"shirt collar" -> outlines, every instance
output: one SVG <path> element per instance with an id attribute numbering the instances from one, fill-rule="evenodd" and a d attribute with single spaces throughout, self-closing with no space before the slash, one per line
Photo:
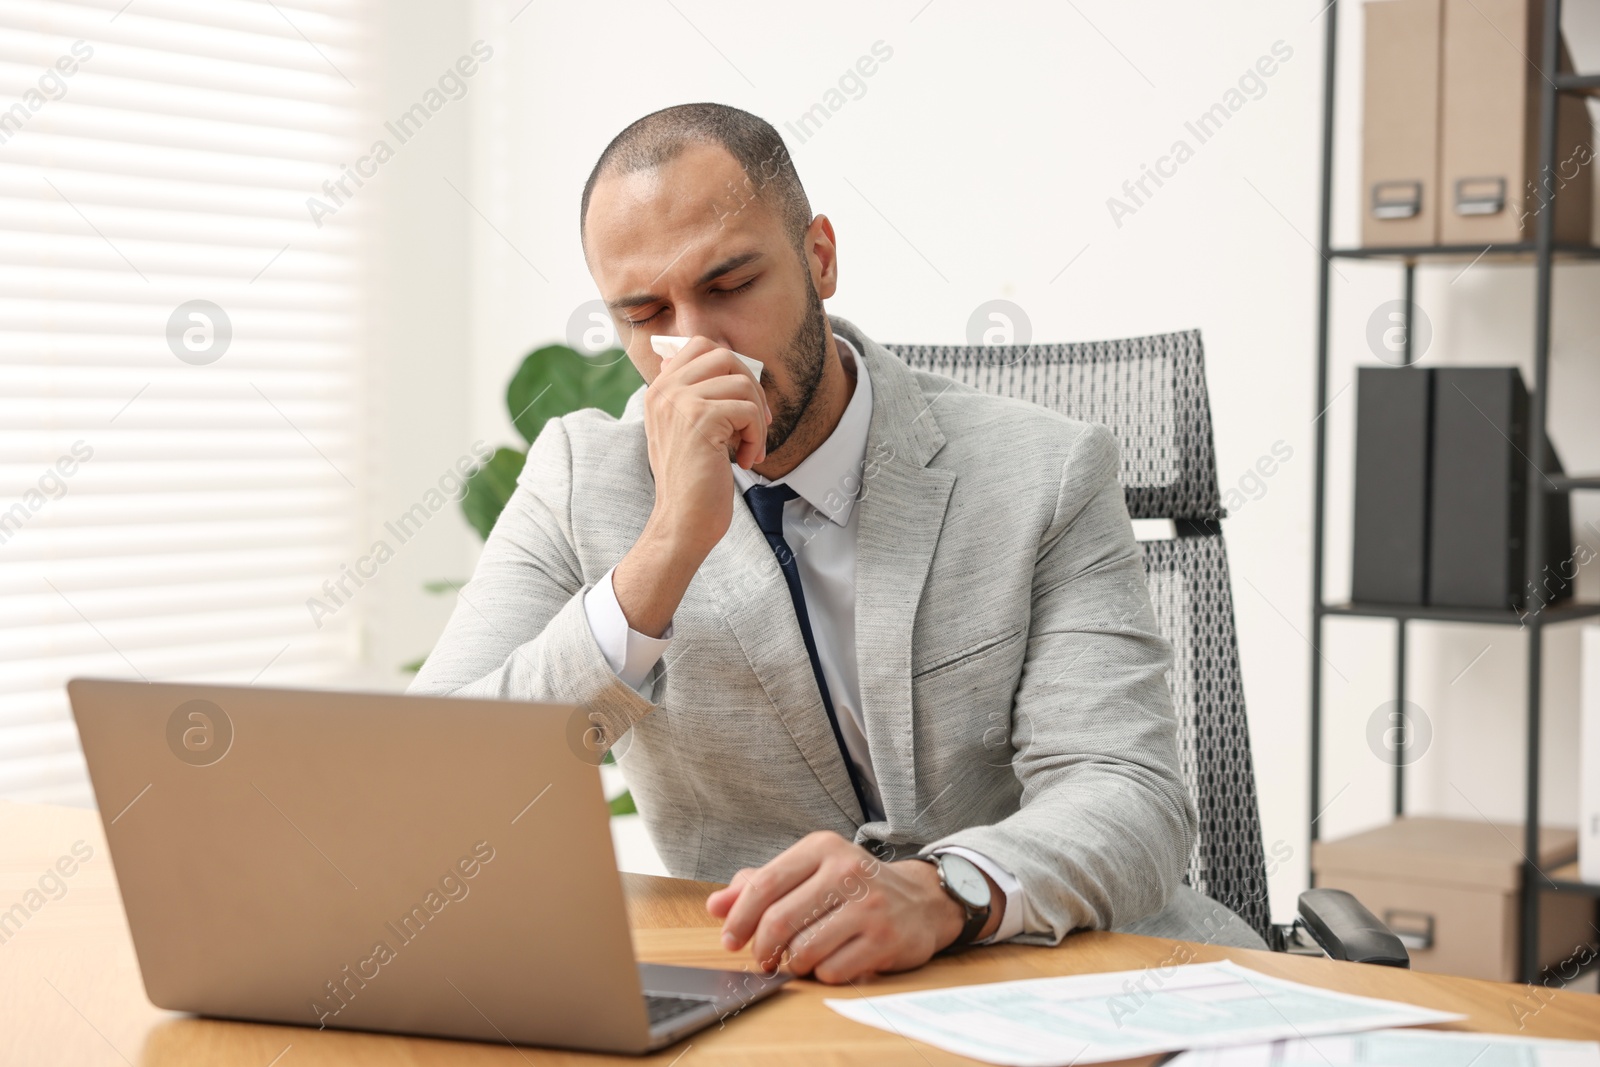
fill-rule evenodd
<path id="1" fill-rule="evenodd" d="M 865 362 L 852 342 L 836 332 L 834 337 L 841 356 L 847 355 L 854 365 L 856 382 L 850 400 L 831 434 L 792 471 L 773 482 L 756 472 L 733 465 L 733 474 L 741 494 L 753 485 L 788 484 L 811 506 L 839 526 L 846 525 L 860 488 L 872 409 L 872 389 Z"/>

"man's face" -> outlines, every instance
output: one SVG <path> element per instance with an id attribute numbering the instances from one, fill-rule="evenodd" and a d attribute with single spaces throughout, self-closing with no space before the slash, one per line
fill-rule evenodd
<path id="1" fill-rule="evenodd" d="M 755 196 L 759 174 L 747 177 L 737 161 L 721 147 L 693 145 L 660 168 L 600 177 L 592 190 L 586 224 L 586 257 L 631 361 L 647 382 L 654 381 L 662 362 L 649 345 L 652 335 L 701 336 L 766 364 L 761 382 L 774 416 L 768 432 L 768 452 L 777 451 L 797 423 L 818 386 L 830 336 L 820 301 L 834 293 L 832 226 L 820 216 L 807 231 L 804 256 L 796 250 L 771 199 Z"/>

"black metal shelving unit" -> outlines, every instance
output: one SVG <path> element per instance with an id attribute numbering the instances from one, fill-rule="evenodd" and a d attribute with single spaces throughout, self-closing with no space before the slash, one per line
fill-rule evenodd
<path id="1" fill-rule="evenodd" d="M 1530 262 L 1536 271 L 1534 373 L 1529 402 L 1529 465 L 1538 472 L 1545 464 L 1553 269 L 1557 262 L 1600 259 L 1600 247 L 1561 245 L 1553 240 L 1556 152 L 1557 101 L 1562 93 L 1595 94 L 1600 88 L 1600 74 L 1563 74 L 1540 78 L 1539 155 L 1541 202 L 1533 242 L 1500 245 L 1379 248 L 1335 248 L 1332 243 L 1334 120 L 1339 0 L 1332 0 L 1325 12 L 1325 56 L 1318 284 L 1316 412 L 1327 411 L 1331 272 L 1335 259 L 1395 261 L 1402 265 L 1406 334 L 1403 363 L 1412 364 L 1410 321 L 1417 267 L 1480 257 L 1498 262 Z M 1541 890 L 1600 896 L 1600 885 L 1581 881 L 1571 866 L 1548 872 L 1538 866 L 1539 799 L 1543 641 L 1545 628 L 1600 615 L 1600 604 L 1568 603 L 1531 612 L 1362 604 L 1328 603 L 1324 598 L 1327 421 L 1316 419 L 1314 481 L 1311 694 L 1310 838 L 1318 838 L 1317 814 L 1321 812 L 1322 646 L 1324 620 L 1330 617 L 1376 617 L 1395 622 L 1396 698 L 1403 713 L 1406 686 L 1407 626 L 1412 621 L 1458 622 L 1518 626 L 1527 630 L 1526 723 L 1527 742 L 1522 884 L 1519 918 L 1521 979 L 1531 983 L 1543 977 L 1537 956 Z M 1544 496 L 1549 493 L 1600 489 L 1600 475 L 1532 477 L 1526 528 L 1526 574 L 1529 587 L 1538 590 L 1544 566 Z M 1562 0 L 1545 0 L 1540 62 L 1543 72 L 1558 70 Z M 1395 816 L 1404 814 L 1404 765 L 1398 753 L 1393 767 Z"/>

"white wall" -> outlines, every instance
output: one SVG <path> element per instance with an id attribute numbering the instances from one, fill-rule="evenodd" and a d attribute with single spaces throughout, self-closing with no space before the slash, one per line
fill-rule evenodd
<path id="1" fill-rule="evenodd" d="M 404 144 L 382 126 L 418 101 L 474 42 L 466 6 L 405 0 L 386 3 L 377 13 L 380 84 L 375 97 L 371 139 L 384 139 L 396 151 L 360 191 L 376 208 L 371 250 L 370 433 L 372 484 L 368 491 L 367 545 L 382 539 L 395 553 L 349 602 L 363 614 L 365 668 L 350 681 L 369 687 L 400 688 L 409 680 L 396 668 L 429 650 L 448 616 L 453 598 L 425 594 L 423 582 L 440 579 L 462 580 L 470 575 L 475 537 L 453 503 L 435 513 L 405 542 L 384 527 L 419 502 L 476 438 L 469 417 L 470 399 L 479 390 L 472 346 L 470 206 L 445 181 L 466 190 L 473 103 L 485 93 L 480 74 L 466 81 L 466 96 L 447 104 Z"/>
<path id="2" fill-rule="evenodd" d="M 828 307 L 884 341 L 964 342 L 972 310 L 998 296 L 1023 306 L 1040 341 L 1106 338 L 1199 326 L 1205 333 L 1221 480 L 1228 489 L 1281 439 L 1294 454 L 1226 524 L 1266 840 L 1287 842 L 1295 856 L 1272 875 L 1274 913 L 1286 916 L 1304 882 L 1315 278 L 1323 0 L 1119 4 L 1104 0 L 969 5 L 943 0 L 728 9 L 703 1 L 522 6 L 526 0 L 476 0 L 470 30 L 447 15 L 401 16 L 402 69 L 389 84 L 402 97 L 472 38 L 496 49 L 470 89 L 471 136 L 453 124 L 437 142 L 390 165 L 397 204 L 388 246 L 387 411 L 388 505 L 399 504 L 475 438 L 513 444 L 503 386 L 527 350 L 565 335 L 570 315 L 596 296 L 577 242 L 580 185 L 605 142 L 635 117 L 669 104 L 708 98 L 754 110 L 784 130 L 815 209 L 833 219 L 841 246 L 841 291 Z M 1507 630 L 1419 629 L 1412 694 L 1440 727 L 1435 749 L 1416 770 L 1411 798 L 1419 809 L 1518 817 L 1520 641 Z M 1323 831 L 1335 835 L 1385 818 L 1387 772 L 1361 740 L 1367 715 L 1390 695 L 1387 624 L 1345 623 L 1329 628 L 1329 790 Z M 1454 283 L 1447 267 L 1425 273 L 1419 295 L 1437 330 L 1429 360 L 1510 361 L 1523 358 L 1531 335 L 1529 271 L 1480 266 Z M 1555 437 L 1571 467 L 1600 467 L 1593 425 L 1582 426 L 1596 371 L 1581 339 L 1594 335 L 1593 266 L 1562 274 L 1556 348 Z M 1188 134 L 1185 129 L 1280 40 L 1293 52 L 1251 100 L 1133 214 L 1114 222 L 1106 201 Z M 1340 262 L 1332 395 L 1350 380 L 1354 362 L 1371 362 L 1361 335 L 1370 309 L 1400 293 L 1397 268 Z M 375 657 L 401 658 L 436 634 L 445 609 L 386 577 L 383 607 L 368 614 Z M 1573 816 L 1571 640 L 1552 640 L 1548 797 L 1558 815 Z M 880 40 L 893 54 L 815 135 L 802 141 L 787 130 Z M 440 522 L 427 548 L 403 559 L 405 582 L 463 572 L 475 537 Z M 1352 61 L 1341 94 L 1343 201 L 1355 196 L 1356 79 Z M 1348 497 L 1350 393 L 1332 405 L 1333 500 Z M 1334 508 L 1330 590 L 1347 589 L 1348 507 Z M 1358 60 L 1359 10 L 1346 0 L 1347 59 Z M 1460 686 L 1447 683 L 1486 642 L 1494 645 Z M 447 174 L 478 209 L 467 209 L 433 172 Z M 1342 211 L 1342 243 L 1355 243 L 1354 214 Z"/>

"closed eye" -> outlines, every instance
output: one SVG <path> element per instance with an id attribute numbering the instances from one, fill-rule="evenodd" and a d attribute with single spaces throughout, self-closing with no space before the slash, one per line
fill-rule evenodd
<path id="1" fill-rule="evenodd" d="M 727 288 L 713 289 L 707 290 L 710 294 L 726 296 L 740 294 L 750 289 L 759 277 L 758 275 L 737 286 Z M 658 309 L 649 316 L 641 319 L 628 318 L 624 320 L 631 326 L 636 327 L 645 325 L 657 318 L 665 311 L 664 307 Z"/>

